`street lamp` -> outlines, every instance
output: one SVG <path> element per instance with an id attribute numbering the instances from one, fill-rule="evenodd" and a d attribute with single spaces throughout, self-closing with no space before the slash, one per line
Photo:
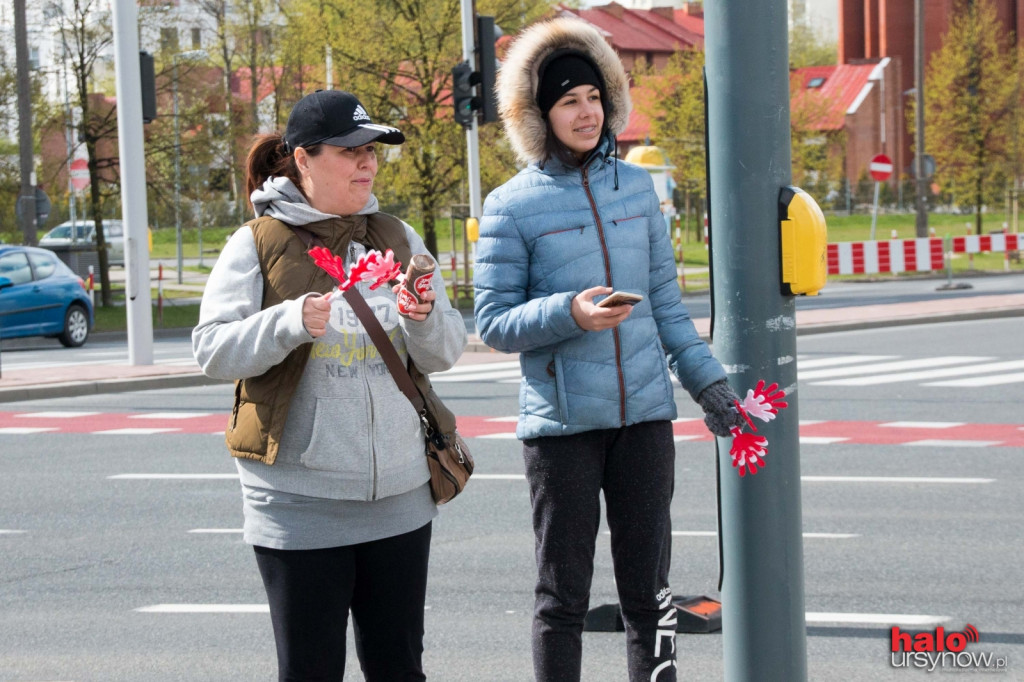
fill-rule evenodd
<path id="1" fill-rule="evenodd" d="M 175 137 L 174 146 L 174 169 L 175 173 L 174 192 L 174 202 L 177 249 L 177 283 L 182 284 L 183 258 L 182 231 L 180 217 L 180 132 L 178 106 L 178 65 L 179 59 L 194 61 L 195 60 L 204 59 L 208 56 L 206 51 L 199 49 L 174 54 L 172 58 L 173 72 L 172 71 L 174 132 Z"/>

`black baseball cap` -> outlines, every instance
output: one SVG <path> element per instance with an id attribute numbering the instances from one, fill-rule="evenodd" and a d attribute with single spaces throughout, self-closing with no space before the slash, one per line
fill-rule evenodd
<path id="1" fill-rule="evenodd" d="M 355 95 L 341 90 L 319 90 L 302 98 L 291 111 L 284 136 L 289 153 L 299 147 L 309 147 L 319 143 L 342 147 L 357 147 L 376 141 L 388 144 L 402 144 L 405 140 L 404 134 L 396 128 L 373 123 L 370 117 Z"/>

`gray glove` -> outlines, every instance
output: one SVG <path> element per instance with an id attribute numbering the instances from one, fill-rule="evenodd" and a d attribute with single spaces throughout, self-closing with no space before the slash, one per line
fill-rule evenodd
<path id="1" fill-rule="evenodd" d="M 715 435 L 721 437 L 730 437 L 730 428 L 745 424 L 744 420 L 735 407 L 735 401 L 740 401 L 739 397 L 724 379 L 706 387 L 699 395 L 697 401 L 706 414 L 704 420 L 708 429 Z"/>

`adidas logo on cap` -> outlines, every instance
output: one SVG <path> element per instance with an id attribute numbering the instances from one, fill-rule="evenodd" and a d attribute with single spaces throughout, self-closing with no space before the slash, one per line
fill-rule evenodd
<path id="1" fill-rule="evenodd" d="M 353 121 L 357 121 L 362 120 L 369 121 L 371 120 L 369 116 L 361 105 L 357 105 L 353 113 Z"/>

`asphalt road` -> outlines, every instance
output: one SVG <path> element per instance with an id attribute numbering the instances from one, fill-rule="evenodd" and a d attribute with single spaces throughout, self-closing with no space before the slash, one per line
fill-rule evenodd
<path id="1" fill-rule="evenodd" d="M 799 410 L 804 436 L 801 452 L 809 680 L 906 680 L 915 673 L 889 663 L 889 626 L 915 621 L 903 629 L 960 631 L 970 622 L 982 636 L 968 651 L 997 654 L 1009 666 L 1002 679 L 1024 679 L 1024 577 L 1020 546 L 1024 516 L 1022 423 L 1024 317 L 823 334 L 799 338 Z M 275 679 L 272 632 L 251 550 L 240 541 L 240 492 L 218 430 L 232 398 L 227 385 L 0 404 L 0 608 L 0 681 L 234 681 Z M 435 522 L 427 612 L 426 667 L 431 680 L 516 682 L 531 679 L 529 651 L 533 566 L 528 494 L 509 420 L 516 412 L 516 370 L 499 366 L 451 373 L 437 382 L 441 394 L 471 430 L 478 474 L 467 493 L 445 508 Z M 678 441 L 672 582 L 675 593 L 718 595 L 714 454 L 710 439 Z M 679 636 L 680 680 L 722 680 L 722 634 Z M 598 682 L 625 680 L 624 639 L 620 633 L 586 633 L 583 680 Z M 592 604 L 616 602 L 606 533 L 598 541 Z M 681 419 L 699 418 L 699 409 L 677 388 Z M 361 679 L 352 660 L 346 680 Z"/>

